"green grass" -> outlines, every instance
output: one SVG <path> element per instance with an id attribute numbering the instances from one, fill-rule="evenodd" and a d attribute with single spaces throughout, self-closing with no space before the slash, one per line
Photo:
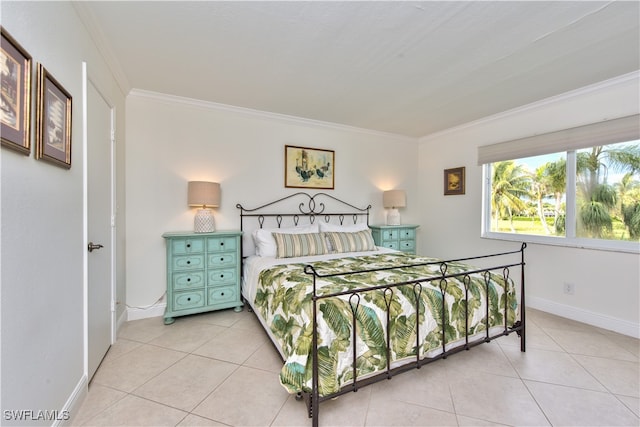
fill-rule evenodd
<path id="1" fill-rule="evenodd" d="M 513 226 L 516 234 L 522 234 L 539 235 L 543 236 L 547 235 L 538 217 L 514 217 L 513 222 Z M 623 222 L 618 220 L 613 220 L 613 233 L 606 239 L 615 240 L 630 240 L 629 234 Z M 495 229 L 495 219 L 491 223 L 491 231 L 496 232 L 502 232 L 511 233 L 511 223 L 507 220 L 500 220 L 498 230 Z M 553 225 L 554 218 L 546 218 L 546 221 L 551 232 L 550 236 L 555 236 Z M 559 236 L 564 237 L 564 233 Z"/>

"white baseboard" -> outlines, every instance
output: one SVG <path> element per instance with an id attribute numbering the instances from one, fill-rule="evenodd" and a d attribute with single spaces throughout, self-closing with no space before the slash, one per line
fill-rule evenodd
<path id="1" fill-rule="evenodd" d="M 163 316 L 166 308 L 166 303 L 159 303 L 145 308 L 127 307 L 126 314 L 127 312 L 127 320 L 129 321 L 142 319 L 154 317 L 159 317 Z"/>
<path id="2" fill-rule="evenodd" d="M 128 313 L 126 308 L 125 310 L 123 310 L 121 314 L 116 320 L 116 336 L 118 336 L 118 333 L 123 324 L 127 322 L 128 318 Z"/>
<path id="3" fill-rule="evenodd" d="M 537 297 L 527 297 L 526 306 L 536 309 L 570 319 L 601 328 L 617 332 L 631 337 L 640 338 L 640 325 L 635 323 L 574 307 Z"/>
<path id="4" fill-rule="evenodd" d="M 51 426 L 71 426 L 75 417 L 80 409 L 88 393 L 88 383 L 86 374 L 82 376 L 71 395 L 65 404 L 62 410 L 62 414 L 68 414 L 69 418 L 67 420 L 65 416 L 58 417 L 61 419 L 55 421 Z"/>

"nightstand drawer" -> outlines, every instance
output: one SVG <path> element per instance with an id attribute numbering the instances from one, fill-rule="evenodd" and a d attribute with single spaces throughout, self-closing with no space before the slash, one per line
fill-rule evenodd
<path id="1" fill-rule="evenodd" d="M 236 282 L 238 278 L 237 273 L 235 268 L 230 269 L 220 269 L 214 270 L 209 272 L 208 281 L 207 286 L 218 286 Z"/>
<path id="2" fill-rule="evenodd" d="M 208 293 L 208 304 L 212 305 L 230 302 L 237 300 L 239 297 L 237 287 L 233 286 L 225 286 L 227 287 L 222 287 L 210 289 Z"/>
<path id="3" fill-rule="evenodd" d="M 415 249 L 415 241 L 411 240 L 407 240 L 405 241 L 401 241 L 400 244 L 400 250 L 405 251 L 414 251 Z"/>
<path id="4" fill-rule="evenodd" d="M 193 255 L 191 256 L 177 256 L 173 258 L 173 269 L 176 270 L 204 269 L 204 255 Z"/>
<path id="5" fill-rule="evenodd" d="M 205 286 L 205 278 L 204 271 L 193 271 L 195 272 L 175 273 L 173 275 L 173 282 L 172 280 L 174 290 L 182 290 L 198 288 Z"/>
<path id="6" fill-rule="evenodd" d="M 173 254 L 178 255 L 183 254 L 198 253 L 202 253 L 204 250 L 204 239 L 201 238 L 197 239 L 175 239 L 171 242 Z"/>
<path id="7" fill-rule="evenodd" d="M 238 239 L 234 237 L 218 237 L 207 239 L 207 250 L 209 253 L 214 252 L 235 251 L 238 247 Z"/>
<path id="8" fill-rule="evenodd" d="M 208 257 L 208 268 L 217 268 L 229 266 L 236 266 L 238 262 L 237 253 L 231 252 L 229 253 L 222 253 L 210 255 Z"/>
<path id="9" fill-rule="evenodd" d="M 173 294 L 173 309 L 177 311 L 191 309 L 205 306 L 205 290 L 200 291 L 180 292 Z"/>
<path id="10" fill-rule="evenodd" d="M 400 239 L 415 239 L 416 235 L 415 229 L 401 229 L 400 231 L 399 229 L 400 235 Z"/>
<path id="11" fill-rule="evenodd" d="M 380 246 L 391 249 L 397 250 L 399 249 L 397 241 L 383 241 L 381 245 Z"/>
<path id="12" fill-rule="evenodd" d="M 399 230 L 394 229 L 392 230 L 383 230 L 382 235 L 382 240 L 397 240 L 399 236 Z"/>

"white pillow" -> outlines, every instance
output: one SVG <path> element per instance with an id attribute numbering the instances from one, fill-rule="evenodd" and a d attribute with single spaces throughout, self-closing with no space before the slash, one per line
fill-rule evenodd
<path id="1" fill-rule="evenodd" d="M 320 222 L 319 226 L 320 232 L 357 232 L 366 230 L 370 229 L 366 223 L 358 223 L 350 225 L 340 225 L 323 222 Z"/>
<path id="2" fill-rule="evenodd" d="M 256 249 L 256 255 L 264 257 L 276 257 L 277 253 L 277 245 L 272 233 L 275 232 L 282 234 L 292 234 L 315 233 L 319 233 L 319 228 L 317 224 L 313 224 L 311 225 L 286 228 L 257 229 L 252 233 Z"/>

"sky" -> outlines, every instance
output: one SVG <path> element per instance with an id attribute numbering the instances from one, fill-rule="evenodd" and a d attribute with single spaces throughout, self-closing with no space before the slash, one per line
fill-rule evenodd
<path id="1" fill-rule="evenodd" d="M 556 153 L 520 159 L 517 160 L 517 163 L 526 165 L 529 170 L 533 173 L 540 166 L 546 163 L 555 161 L 566 157 L 565 151 L 560 153 Z M 611 184 L 621 181 L 624 173 L 617 173 L 609 172 L 608 177 L 608 183 Z M 621 147 L 631 145 L 640 145 L 640 140 L 623 143 L 613 145 Z"/>

